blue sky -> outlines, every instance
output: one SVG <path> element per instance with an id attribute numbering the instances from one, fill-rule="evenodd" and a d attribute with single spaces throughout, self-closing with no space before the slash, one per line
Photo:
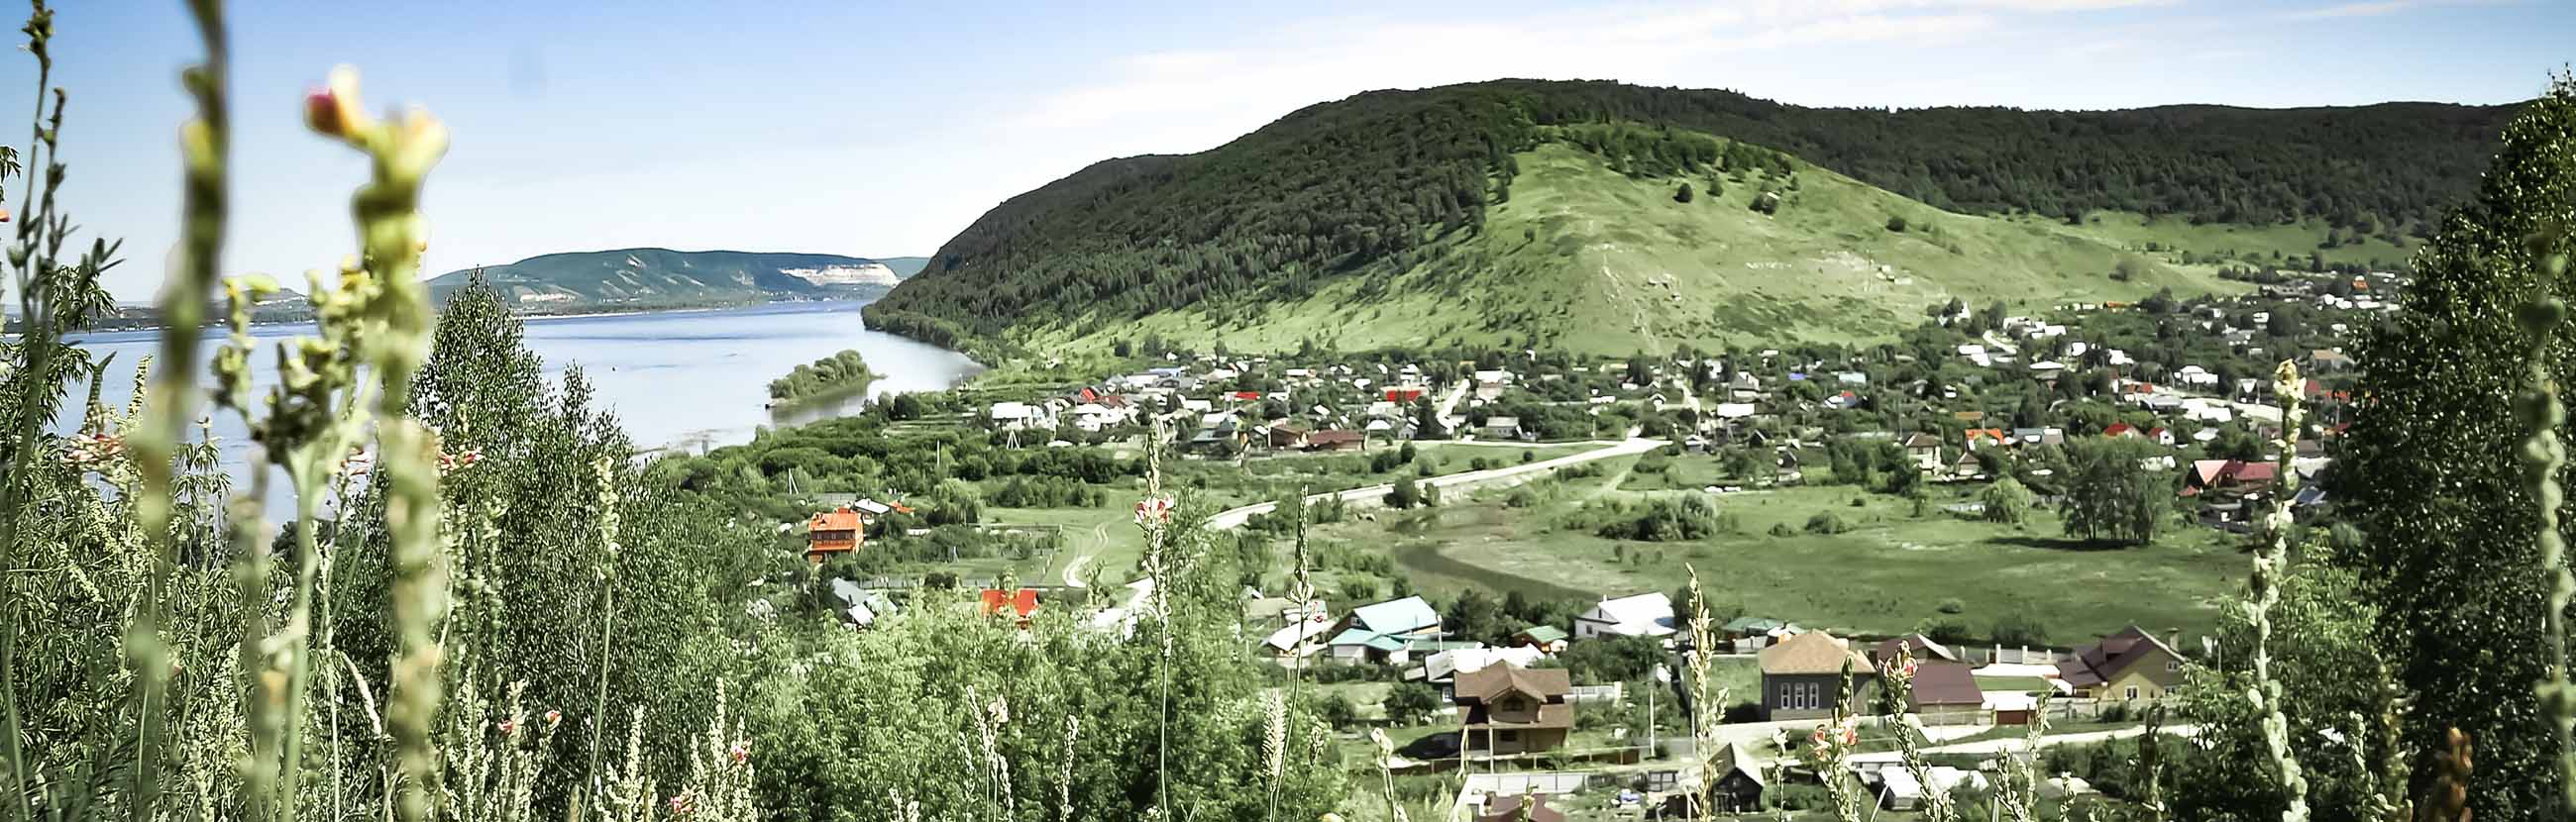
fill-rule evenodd
<path id="1" fill-rule="evenodd" d="M 1109 156 L 1206 150 L 1301 106 L 1378 88 L 1410 88 L 1499 77 L 1602 78 L 1662 86 L 1719 87 L 1806 105 L 2113 108 L 2175 103 L 2299 106 L 2414 100 L 2496 103 L 2532 98 L 2569 59 L 2576 4 L 2559 0 L 1751 0 L 1689 4 L 1472 2 L 1163 3 L 579 2 L 452 0 L 428 5 L 267 0 L 235 3 L 237 210 L 225 270 L 299 276 L 352 250 L 346 195 L 365 173 L 355 155 L 303 132 L 299 99 L 337 63 L 359 66 L 372 107 L 418 102 L 449 122 L 456 144 L 428 187 L 432 271 L 502 263 L 545 252 L 637 246 L 925 255 L 996 202 Z M 175 234 L 178 176 L 173 134 L 188 107 L 174 77 L 197 47 L 176 0 L 64 0 L 58 14 L 56 82 L 71 89 L 65 201 L 82 226 L 127 240 L 127 264 L 111 284 L 123 299 L 148 298 Z M 0 113 L 29 111 L 33 62 L 0 54 Z M 25 145 L 23 125 L 0 128 L 0 140 Z"/>

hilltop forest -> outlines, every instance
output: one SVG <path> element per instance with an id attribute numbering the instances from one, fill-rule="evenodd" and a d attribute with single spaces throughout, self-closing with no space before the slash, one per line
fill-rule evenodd
<path id="1" fill-rule="evenodd" d="M 1001 203 L 943 246 L 922 272 L 868 312 L 876 326 L 949 345 L 1034 322 L 1139 316 L 1223 298 L 1299 299 L 1333 277 L 1371 266 L 1401 271 L 1428 260 L 1424 247 L 1484 230 L 1489 208 L 1511 201 L 1519 154 L 1548 141 L 1577 143 L 1629 177 L 1698 179 L 1702 192 L 1753 171 L 1764 189 L 1796 185 L 1790 156 L 1933 207 L 1968 214 L 2031 214 L 2059 220 L 2108 209 L 2200 223 L 2257 224 L 2315 220 L 2360 237 L 2402 238 L 2424 234 L 2431 218 L 2471 189 L 2511 108 L 2399 103 L 2363 107 L 2265 110 L 2192 105 L 2097 113 L 1965 108 L 1902 110 L 1805 108 L 1722 91 L 1512 80 L 1411 91 L 1374 92 L 1303 109 L 1223 146 L 1199 154 L 1111 159 Z"/>

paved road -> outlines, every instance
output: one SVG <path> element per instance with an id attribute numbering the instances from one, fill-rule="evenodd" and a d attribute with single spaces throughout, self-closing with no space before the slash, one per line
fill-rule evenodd
<path id="1" fill-rule="evenodd" d="M 1463 416 L 1455 416 L 1454 411 L 1463 399 L 1474 379 L 1470 376 L 1455 381 L 1453 388 L 1441 402 L 1435 416 L 1446 431 L 1454 435 L 1465 423 Z"/>
<path id="2" fill-rule="evenodd" d="M 1663 441 L 1638 437 L 1632 433 L 1631 438 L 1588 451 L 1525 464 L 1445 475 L 1418 480 L 1418 484 L 1445 490 L 1495 484 L 1509 484 L 1560 468 L 1614 457 L 1642 454 L 1667 444 Z M 1342 491 L 1310 495 L 1305 499 L 1309 504 L 1320 503 L 1336 497 L 1347 503 L 1374 504 L 1392 489 L 1392 484 L 1380 484 Z M 1276 508 L 1274 501 L 1225 510 L 1211 517 L 1205 527 L 1224 530 L 1240 527 L 1253 515 L 1268 513 Z"/>

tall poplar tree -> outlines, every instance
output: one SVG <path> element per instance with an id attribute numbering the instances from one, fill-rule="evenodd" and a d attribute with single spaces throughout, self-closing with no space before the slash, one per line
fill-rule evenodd
<path id="1" fill-rule="evenodd" d="M 2411 691 L 2408 737 L 2420 751 L 2435 750 L 2445 729 L 2457 727 L 2474 735 L 2477 755 L 2470 805 L 2480 822 L 2517 822 L 2537 817 L 2557 786 L 2548 765 L 2555 748 L 2538 712 L 2534 685 L 2544 674 L 2544 585 L 2536 567 L 2536 513 L 2515 456 L 2524 437 L 2508 403 L 2524 376 L 2529 341 L 2512 320 L 2516 307 L 2538 296 L 2576 297 L 2565 278 L 2545 282 L 2537 262 L 2547 253 L 2567 249 L 2566 228 L 2576 222 L 2576 82 L 2563 78 L 2512 121 L 2476 200 L 2453 212 L 2419 256 L 2400 311 L 2363 341 L 2360 411 L 2344 441 L 2332 498 L 2368 531 L 2364 545 L 2340 558 L 2377 585 L 2388 656 Z M 2550 368 L 2562 385 L 2576 377 L 2576 322 L 2552 331 Z"/>

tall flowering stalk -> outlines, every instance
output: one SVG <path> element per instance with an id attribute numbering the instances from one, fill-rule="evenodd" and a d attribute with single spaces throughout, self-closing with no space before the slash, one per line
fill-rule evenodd
<path id="1" fill-rule="evenodd" d="M 1174 500 L 1163 493 L 1160 466 L 1161 451 L 1168 431 L 1165 422 L 1159 417 L 1154 419 L 1147 448 L 1146 497 L 1136 505 L 1136 521 L 1147 539 L 1142 565 L 1152 583 L 1150 597 L 1160 630 L 1160 655 L 1158 669 L 1157 781 L 1155 810 L 1159 818 L 1170 819 L 1168 796 L 1171 662 L 1175 649 L 1169 585 L 1176 576 L 1169 536 Z"/>
<path id="2" fill-rule="evenodd" d="M 1717 729 L 1722 723 L 1722 707 L 1730 696 L 1724 688 L 1712 688 L 1711 656 L 1716 640 L 1708 615 L 1708 610 L 1695 567 L 1685 563 L 1692 616 L 1686 626 L 1690 633 L 1692 649 L 1687 661 L 1692 700 L 1691 726 L 1694 738 L 1694 751 L 1703 775 L 1699 790 L 1689 795 L 1685 802 L 1695 818 L 1706 809 L 1714 808 L 1718 761 L 1724 743 Z M 1659 683 L 1650 682 L 1648 687 L 1659 687 Z"/>
<path id="3" fill-rule="evenodd" d="M 2520 329 L 2530 343 L 2526 384 L 2516 397 L 2513 405 L 2528 434 L 2519 455 L 2535 506 L 2539 572 L 2549 585 L 2544 621 L 2548 654 L 2548 676 L 2535 686 L 2540 705 L 2558 746 L 2560 818 L 2576 818 L 2576 687 L 2569 678 L 2565 613 L 2576 592 L 2576 577 L 2566 566 L 2559 510 L 2564 503 L 2564 492 L 2556 477 L 2567 461 L 2564 447 L 2555 430 L 2565 422 L 2565 412 L 2549 370 L 2552 360 L 2549 351 L 2558 326 L 2567 318 L 2566 305 L 2555 297 L 2543 297 L 2523 306 L 2517 313 Z M 2565 255 L 2551 255 L 2543 265 L 2548 280 L 2564 274 Z"/>
<path id="4" fill-rule="evenodd" d="M 1998 785 L 1993 795 L 2000 816 L 2016 822 L 2033 822 L 2037 819 L 2039 776 L 2037 763 L 2048 725 L 2050 692 L 2043 690 L 2032 711 L 2025 732 L 2023 749 L 2016 754 L 2005 758 L 2002 784 Z"/>
<path id="5" fill-rule="evenodd" d="M 2282 705 L 2283 687 L 2272 675 L 2269 643 L 2272 631 L 2270 612 L 2279 600 L 2279 588 L 2286 575 L 2293 520 L 2290 507 L 2298 486 L 2293 461 L 2304 414 L 2300 401 L 2303 385 L 2296 364 L 2284 360 L 2274 372 L 2274 390 L 2282 411 L 2276 484 L 2272 509 L 2266 518 L 2267 534 L 2255 544 L 2246 613 L 2253 633 L 2252 681 L 2246 696 L 2256 710 L 2266 746 L 2267 764 L 2274 773 L 2285 803 L 2281 822 L 2304 822 L 2308 817 L 2307 784 L 2299 761 L 2290 747 L 2290 727 Z"/>
<path id="6" fill-rule="evenodd" d="M 621 522 L 617 507 L 623 501 L 615 483 L 614 465 L 604 456 L 594 461 L 592 468 L 598 487 L 597 506 L 602 550 L 595 574 L 602 596 L 600 662 L 591 738 L 589 770 L 595 774 L 598 770 L 602 734 L 605 726 L 615 610 L 616 572 L 621 547 L 618 534 Z"/>
<path id="7" fill-rule="evenodd" d="M 1882 712 L 1894 729 L 1902 764 L 1913 777 L 1924 792 L 1921 810 L 1924 819 L 1930 822 L 1954 822 L 1958 816 L 1951 797 L 1935 780 L 1930 764 L 1923 754 L 1924 737 L 1919 718 L 1910 711 L 1911 685 L 1919 664 L 1912 652 L 1910 640 L 1898 642 L 1898 653 L 1894 660 L 1883 663 L 1880 670 L 1884 687 L 1881 693 Z"/>
<path id="8" fill-rule="evenodd" d="M 1805 758 L 1823 783 L 1835 805 L 1837 818 L 1846 822 L 1860 822 L 1864 796 L 1850 773 L 1849 755 L 1858 744 L 1858 719 L 1850 713 L 1853 673 L 1850 662 L 1845 660 L 1830 721 L 1816 727 L 1810 735 Z"/>
<path id="9" fill-rule="evenodd" d="M 188 4 L 206 53 L 204 60 L 181 75 L 198 111 L 179 131 L 184 178 L 181 240 L 173 253 L 172 276 L 159 296 L 159 311 L 170 333 L 162 333 L 153 384 L 145 396 L 145 420 L 128 438 L 140 486 L 134 505 L 137 523 L 149 547 L 150 565 L 145 592 L 125 641 L 137 696 L 137 753 L 133 772 L 132 819 L 151 820 L 157 812 L 166 737 L 167 690 L 173 659 L 163 633 L 170 620 L 171 579 L 176 567 L 176 545 L 171 528 L 173 505 L 172 463 L 199 400 L 195 380 L 199 335 L 193 332 L 205 323 L 206 296 L 213 292 L 227 223 L 229 123 L 226 81 L 229 73 L 228 40 L 219 1 L 194 0 Z M 37 17 L 49 16 L 38 2 Z"/>
<path id="10" fill-rule="evenodd" d="M 370 181 L 356 192 L 351 205 L 359 230 L 362 268 L 345 271 L 337 286 L 365 331 L 357 350 L 377 378 L 376 411 L 380 461 L 377 478 L 386 487 L 385 525 L 391 537 L 392 619 L 397 648 L 385 714 L 401 779 L 395 804 L 398 817 L 406 822 L 430 820 L 439 771 L 433 724 L 441 699 L 441 651 L 436 631 L 447 610 L 445 553 L 440 535 L 439 450 L 435 435 L 407 413 L 413 379 L 426 356 L 432 314 L 418 268 L 426 240 L 418 199 L 426 174 L 444 154 L 449 140 L 445 127 L 425 111 L 413 109 L 392 120 L 377 120 L 360 106 L 357 72 L 345 67 L 333 70 L 327 89 L 308 95 L 305 115 L 312 130 L 356 148 L 370 159 Z"/>

